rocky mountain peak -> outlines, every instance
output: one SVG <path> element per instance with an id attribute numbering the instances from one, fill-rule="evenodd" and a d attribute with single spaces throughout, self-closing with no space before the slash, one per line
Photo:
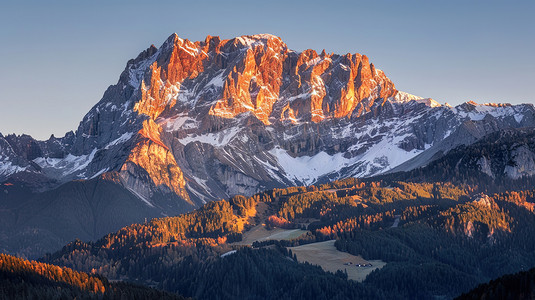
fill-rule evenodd
<path id="1" fill-rule="evenodd" d="M 318 54 L 313 50 L 306 50 L 300 53 L 289 50 L 279 37 L 268 34 L 263 34 L 237 37 L 229 40 L 222 40 L 218 37 L 207 36 L 203 42 L 192 42 L 173 33 L 156 52 L 152 47 L 147 50 L 129 65 L 130 85 L 140 91 L 140 96 L 134 107 L 135 111 L 155 119 L 165 110 L 187 105 L 190 109 L 199 106 L 206 106 L 210 115 L 226 118 L 233 118 L 242 113 L 251 112 L 266 125 L 279 121 L 295 121 L 299 120 L 319 122 L 327 118 L 338 118 L 351 116 L 356 108 L 359 115 L 369 110 L 376 99 L 384 100 L 395 95 L 397 91 L 392 82 L 363 55 L 358 54 L 336 55 Z"/>
<path id="2" fill-rule="evenodd" d="M 0 182 L 15 173 L 33 172 L 61 183 L 79 179 L 114 178 L 113 182 L 123 186 L 148 205 L 157 205 L 154 199 L 183 199 L 189 206 L 238 194 L 250 195 L 263 189 L 316 183 L 321 181 L 352 176 L 363 177 L 385 172 L 398 166 L 404 170 L 425 164 L 438 153 L 443 153 L 460 144 L 473 142 L 485 134 L 504 128 L 535 125 L 534 108 L 526 106 L 477 106 L 467 104 L 455 107 L 443 106 L 430 98 L 424 98 L 397 91 L 393 82 L 364 55 L 347 53 L 343 55 L 307 50 L 300 52 L 292 51 L 279 37 L 268 34 L 241 36 L 230 39 L 208 36 L 202 41 L 191 41 L 173 34 L 158 48 L 152 45 L 128 62 L 117 83 L 108 88 L 101 99 L 84 117 L 75 133 L 41 142 L 32 139 L 0 137 Z"/>

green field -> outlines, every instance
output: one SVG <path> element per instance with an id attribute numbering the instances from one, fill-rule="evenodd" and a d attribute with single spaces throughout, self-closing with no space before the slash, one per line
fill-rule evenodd
<path id="1" fill-rule="evenodd" d="M 347 272 L 349 280 L 350 279 L 361 282 L 366 278 L 366 276 L 376 269 L 382 268 L 386 263 L 380 260 L 365 260 L 360 256 L 355 256 L 345 252 L 338 251 L 334 245 L 335 240 L 328 241 L 308 244 L 300 246 L 288 248 L 296 255 L 299 262 L 307 262 L 321 267 L 326 271 L 335 272 L 339 270 Z M 372 267 L 357 267 L 356 264 L 367 264 L 372 263 Z M 347 263 L 351 263 L 351 265 L 346 265 Z"/>

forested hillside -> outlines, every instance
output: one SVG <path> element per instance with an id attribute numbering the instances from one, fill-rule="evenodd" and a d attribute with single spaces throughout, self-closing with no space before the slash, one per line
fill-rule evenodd
<path id="1" fill-rule="evenodd" d="M 535 268 L 514 274 L 502 276 L 488 283 L 479 285 L 478 287 L 456 298 L 456 300 L 470 300 L 511 299 L 520 300 L 535 299 Z"/>
<path id="2" fill-rule="evenodd" d="M 122 282 L 110 282 L 105 278 L 99 275 L 90 275 L 86 273 L 74 271 L 68 268 L 32 261 L 25 260 L 8 255 L 0 254 L 0 299 L 185 299 L 180 296 L 146 287 Z"/>
<path id="3" fill-rule="evenodd" d="M 248 198 L 240 196 L 207 204 L 195 211 L 181 216 L 154 219 L 146 223 L 128 226 L 93 243 L 74 241 L 58 252 L 44 257 L 43 261 L 103 275 L 111 278 L 146 284 L 199 299 L 214 298 L 212 291 L 220 289 L 219 299 L 228 299 L 250 295 L 262 298 L 309 298 L 316 294 L 319 298 L 431 298 L 437 296 L 454 297 L 473 288 L 478 284 L 505 274 L 535 267 L 535 244 L 530 237 L 534 235 L 535 219 L 533 212 L 534 190 L 528 190 L 487 195 L 480 193 L 477 187 L 440 182 L 424 183 L 348 179 L 318 186 L 277 189 L 257 194 Z M 297 263 L 294 256 L 284 247 L 308 244 L 332 239 L 338 240 L 335 244 L 338 249 L 368 259 L 378 259 L 388 263 L 382 268 L 374 271 L 361 283 L 350 281 L 344 272 L 326 273 L 318 267 Z M 260 226 L 267 228 L 306 228 L 309 232 L 291 240 L 264 240 L 253 243 L 253 251 L 237 242 L 252 229 Z M 323 283 L 327 284 L 317 290 L 312 286 Z"/>

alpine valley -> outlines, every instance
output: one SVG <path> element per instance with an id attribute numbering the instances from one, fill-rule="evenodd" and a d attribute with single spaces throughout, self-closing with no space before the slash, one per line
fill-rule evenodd
<path id="1" fill-rule="evenodd" d="M 385 73 L 374 66 L 365 55 L 290 50 L 280 38 L 267 34 L 237 37 L 226 41 L 209 35 L 204 41 L 192 42 L 173 34 L 158 48 L 153 45 L 128 62 L 117 83 L 106 90 L 101 100 L 86 114 L 76 131 L 40 142 L 27 135 L 0 135 L 0 252 L 59 265 L 69 272 L 85 272 L 146 285 L 184 296 L 205 299 L 260 298 L 452 298 L 498 276 L 535 267 L 535 216 L 533 212 L 535 161 L 535 107 L 531 104 L 518 105 L 468 102 L 455 107 L 399 91 Z M 375 267 L 366 273 L 315 266 L 308 247 L 339 254 L 374 262 Z M 76 273 L 103 281 L 102 286 L 114 289 L 104 278 Z M 20 265 L 26 264 L 6 255 L 0 258 Z M 140 293 L 160 293 L 154 290 L 138 287 Z M 83 291 L 97 298 L 108 294 Z M 119 293 L 129 293 L 134 287 L 125 286 Z"/>

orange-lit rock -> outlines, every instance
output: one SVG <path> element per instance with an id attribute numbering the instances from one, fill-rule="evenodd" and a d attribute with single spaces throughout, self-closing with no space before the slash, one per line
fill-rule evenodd
<path id="1" fill-rule="evenodd" d="M 363 55 L 357 54 L 336 55 L 323 52 L 319 55 L 313 50 L 306 50 L 300 53 L 293 52 L 277 37 L 270 35 L 245 36 L 227 40 L 209 36 L 202 42 L 192 43 L 173 34 L 164 45 L 166 51 L 150 67 L 150 80 L 141 82 L 141 98 L 135 105 L 136 111 L 155 119 L 167 108 L 173 107 L 185 81 L 195 79 L 199 76 L 204 76 L 192 92 L 198 93 L 210 79 L 221 75 L 222 82 L 217 99 L 201 99 L 211 102 L 209 114 L 225 118 L 232 118 L 244 112 L 251 112 L 266 125 L 277 120 L 284 121 L 289 107 L 293 111 L 290 121 L 298 120 L 320 122 L 326 118 L 340 118 L 360 115 L 368 110 L 376 100 L 394 96 L 397 92 L 392 82 Z"/>
<path id="2" fill-rule="evenodd" d="M 149 175 L 156 187 L 161 186 L 165 186 L 182 198 L 191 203 L 188 195 L 185 189 L 185 182 L 182 171 L 177 165 L 175 158 L 169 150 L 161 145 L 149 139 L 144 139 L 139 141 L 135 147 L 131 152 L 125 164 L 132 163 L 144 169 Z M 123 172 L 127 166 L 123 166 Z"/>
<path id="3" fill-rule="evenodd" d="M 139 96 L 134 105 L 134 111 L 148 117 L 138 135 L 142 137 L 128 158 L 128 163 L 133 163 L 147 171 L 155 184 L 167 186 L 178 195 L 187 199 L 184 177 L 167 145 L 160 139 L 161 127 L 154 121 L 164 113 L 185 105 L 191 110 L 203 106 L 203 112 L 216 117 L 230 119 L 248 111 L 266 125 L 276 122 L 321 122 L 326 119 L 356 117 L 368 112 L 374 103 L 396 95 L 397 91 L 391 81 L 371 64 L 366 56 L 358 54 L 335 55 L 324 52 L 319 54 L 310 49 L 299 53 L 289 50 L 279 37 L 268 35 L 243 36 L 228 40 L 207 36 L 204 41 L 195 43 L 180 38 L 175 34 L 170 37 L 160 49 L 140 81 Z M 217 129 L 217 118 L 206 126 Z M 312 150 L 317 141 L 310 140 Z"/>
<path id="4" fill-rule="evenodd" d="M 174 106 L 176 102 L 176 96 L 180 89 L 180 83 L 187 78 L 194 78 L 199 74 L 203 72 L 203 61 L 209 57 L 206 52 L 207 48 L 201 48 L 200 43 L 193 43 L 187 40 L 181 40 L 176 34 L 167 39 L 171 50 L 156 61 L 150 67 L 151 74 L 149 84 L 144 81 L 141 84 L 141 99 L 135 105 L 134 110 L 139 113 L 147 115 L 155 119 L 168 107 Z"/>
<path id="5" fill-rule="evenodd" d="M 132 163 L 145 170 L 148 174 L 156 187 L 160 186 L 164 186 L 168 188 L 176 194 L 191 203 L 185 188 L 186 184 L 182 171 L 178 165 L 172 153 L 166 145 L 160 140 L 161 127 L 155 123 L 151 118 L 143 122 L 143 127 L 139 132 L 141 137 L 130 154 L 122 169 L 123 172 L 127 170 L 127 164 Z"/>
<path id="6" fill-rule="evenodd" d="M 271 37 L 266 40 L 264 45 L 260 43 L 256 45 L 246 49 L 243 58 L 237 62 L 226 77 L 221 98 L 210 110 L 210 114 L 221 116 L 227 118 L 231 118 L 240 113 L 250 111 L 254 113 L 257 118 L 266 124 L 269 124 L 269 117 L 273 109 L 273 105 L 279 99 L 279 92 L 282 82 L 282 78 L 283 64 L 287 49 L 280 39 L 275 37 Z M 237 45 L 244 42 L 239 38 L 235 38 L 232 42 Z"/>

